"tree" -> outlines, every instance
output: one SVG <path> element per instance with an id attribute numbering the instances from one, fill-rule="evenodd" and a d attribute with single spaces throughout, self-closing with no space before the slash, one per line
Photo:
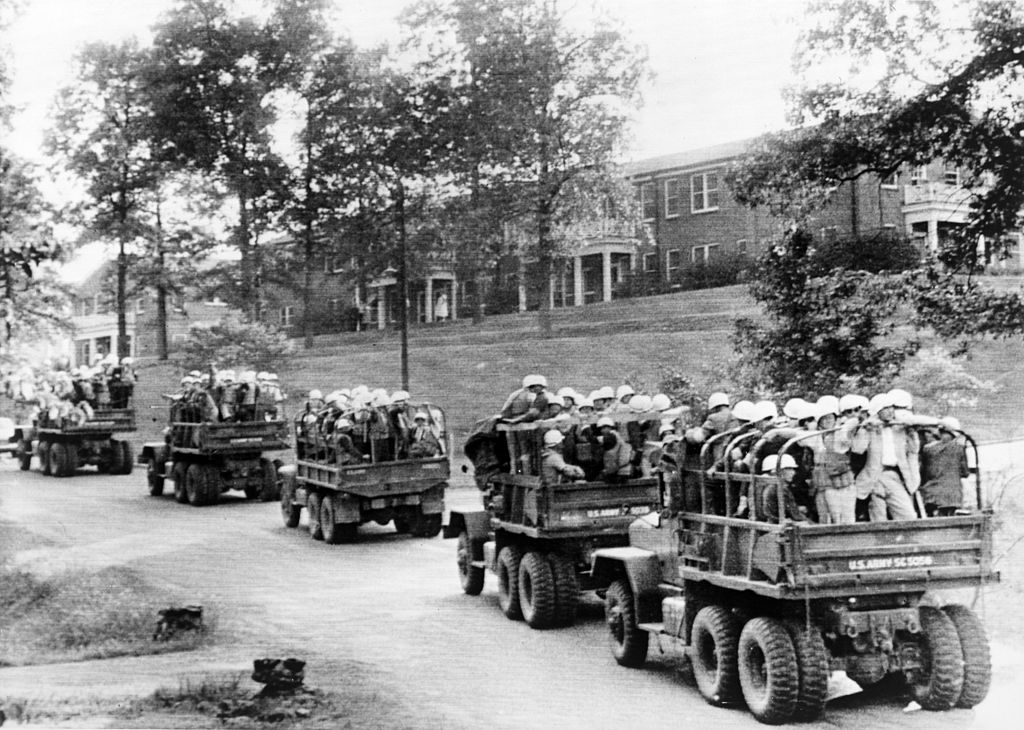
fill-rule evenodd
<path id="1" fill-rule="evenodd" d="M 597 19 L 581 29 L 568 20 L 555 0 L 458 0 L 449 4 L 423 3 L 408 15 L 407 23 L 422 39 L 428 59 L 444 58 L 433 42 L 440 35 L 428 31 L 440 28 L 454 37 L 456 45 L 446 57 L 450 65 L 441 71 L 458 79 L 459 104 L 453 106 L 451 127 L 460 131 L 455 148 L 462 161 L 461 171 L 473 185 L 508 192 L 504 208 L 521 214 L 535 244 L 521 254 L 537 258 L 542 289 L 539 323 L 543 332 L 550 333 L 550 281 L 557 248 L 555 230 L 573 192 L 589 181 L 600 181 L 616 176 L 613 163 L 623 141 L 630 113 L 639 101 L 639 85 L 645 73 L 645 58 L 609 20 Z"/>
<path id="2" fill-rule="evenodd" d="M 966 226 L 941 244 L 936 258 L 900 275 L 857 276 L 860 286 L 849 294 L 871 300 L 878 287 L 888 286 L 892 296 L 909 306 L 908 323 L 960 341 L 957 349 L 964 352 L 972 338 L 987 335 L 1002 337 L 1024 334 L 1024 299 L 1018 291 L 993 292 L 972 277 L 989 257 L 1006 255 L 1007 235 L 1020 229 L 1024 198 L 1024 182 L 1019 173 L 1024 157 L 1024 108 L 1018 77 L 1024 66 L 1024 14 L 1017 3 L 1006 0 L 982 0 L 953 4 L 924 0 L 912 3 L 828 0 L 814 4 L 810 25 L 797 49 L 796 68 L 800 82 L 790 93 L 792 131 L 765 136 L 729 179 L 738 200 L 753 206 L 767 206 L 799 225 L 811 212 L 829 203 L 832 188 L 871 175 L 884 178 L 905 168 L 940 160 L 960 168 L 964 185 L 972 191 Z M 848 65 L 846 83 L 822 81 Z M 800 255 L 795 251 L 767 264 L 782 263 Z M 795 236 L 782 243 L 786 247 L 800 242 Z M 875 376 L 877 371 L 870 367 L 864 374 Z M 896 371 L 902 361 L 888 363 Z M 809 372 L 819 363 L 807 362 Z"/>
<path id="3" fill-rule="evenodd" d="M 189 337 L 182 351 L 182 366 L 187 369 L 206 370 L 212 363 L 217 369 L 246 366 L 258 370 L 274 371 L 286 366 L 292 355 L 292 347 L 286 337 L 279 331 L 262 323 L 246 322 L 233 317 L 227 317 L 212 325 L 195 325 L 190 328 Z"/>
<path id="4" fill-rule="evenodd" d="M 260 312 L 260 262 L 259 235 L 273 225 L 273 192 L 283 184 L 287 170 L 273 146 L 272 128 L 277 119 L 274 95 L 284 90 L 291 67 L 287 62 L 288 48 L 272 29 L 252 18 L 232 18 L 223 0 L 178 0 L 169 14 L 156 26 L 152 60 L 146 75 L 153 104 L 154 126 L 164 145 L 156 151 L 159 158 L 173 163 L 183 169 L 207 175 L 233 197 L 237 215 L 232 241 L 240 254 L 240 273 L 237 300 L 255 320 Z"/>

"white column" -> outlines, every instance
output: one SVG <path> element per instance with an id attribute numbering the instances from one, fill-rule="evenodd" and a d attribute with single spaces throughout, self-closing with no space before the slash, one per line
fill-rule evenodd
<path id="1" fill-rule="evenodd" d="M 459 299 L 459 289 L 457 279 L 453 277 L 451 280 L 451 291 L 449 311 L 449 318 L 453 321 L 457 320 L 457 316 Z"/>
<path id="2" fill-rule="evenodd" d="M 927 223 L 928 227 L 928 244 L 929 250 L 933 253 L 937 252 L 939 246 L 938 227 L 938 221 L 934 218 L 930 218 Z"/>
<path id="3" fill-rule="evenodd" d="M 583 273 L 582 260 L 582 255 L 577 254 L 573 258 L 573 281 L 574 285 L 573 300 L 574 307 L 584 305 Z"/>
<path id="4" fill-rule="evenodd" d="M 519 271 L 518 282 L 518 312 L 525 312 L 527 309 L 527 297 L 525 281 L 526 279 L 526 269 L 525 262 L 520 259 L 518 273 Z"/>
<path id="5" fill-rule="evenodd" d="M 385 329 L 386 323 L 386 302 L 385 298 L 386 294 L 386 286 L 382 285 L 377 287 L 378 297 L 377 307 L 378 311 L 378 329 Z"/>
<path id="6" fill-rule="evenodd" d="M 549 308 L 552 309 L 555 307 L 555 294 L 557 274 L 552 274 L 549 278 L 549 287 L 548 291 L 549 295 Z"/>
<path id="7" fill-rule="evenodd" d="M 602 253 L 602 263 L 603 285 L 602 300 L 607 302 L 612 300 L 612 288 L 611 265 L 611 254 L 609 250 Z"/>
<path id="8" fill-rule="evenodd" d="M 432 276 L 428 274 L 425 281 L 425 322 L 429 323 L 434 321 L 433 301 L 433 280 Z"/>

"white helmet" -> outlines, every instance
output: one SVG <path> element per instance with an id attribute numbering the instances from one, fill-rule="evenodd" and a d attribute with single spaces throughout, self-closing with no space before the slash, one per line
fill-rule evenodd
<path id="1" fill-rule="evenodd" d="M 777 405 L 772 401 L 768 400 L 761 400 L 754 405 L 758 414 L 754 420 L 775 419 L 779 416 Z"/>
<path id="2" fill-rule="evenodd" d="M 591 395 L 592 399 L 595 400 L 602 399 L 611 400 L 615 398 L 615 391 L 609 386 L 604 386 L 595 391 Z"/>
<path id="3" fill-rule="evenodd" d="M 557 430 L 547 430 L 543 436 L 543 442 L 545 446 L 554 446 L 560 444 L 564 441 L 564 437 L 562 433 Z"/>
<path id="4" fill-rule="evenodd" d="M 652 399 L 651 408 L 656 411 L 664 411 L 671 407 L 671 401 L 668 395 L 661 393 L 653 395 Z"/>
<path id="5" fill-rule="evenodd" d="M 732 407 L 732 414 L 735 419 L 742 421 L 752 421 L 757 420 L 757 410 L 755 404 L 748 400 L 741 400 Z"/>
<path id="6" fill-rule="evenodd" d="M 413 419 L 414 421 L 421 420 L 425 421 L 429 420 L 427 413 L 423 411 L 418 411 L 414 414 Z"/>
<path id="7" fill-rule="evenodd" d="M 350 396 L 355 397 L 356 395 L 369 392 L 369 389 L 366 385 L 360 384 L 351 389 Z"/>
<path id="8" fill-rule="evenodd" d="M 684 432 L 684 439 L 695 444 L 702 444 L 707 438 L 707 434 L 704 429 L 698 426 L 699 427 L 691 427 Z"/>
<path id="9" fill-rule="evenodd" d="M 225 370 L 218 373 L 218 379 L 222 382 L 230 381 L 234 382 L 236 378 L 235 370 Z"/>
<path id="10" fill-rule="evenodd" d="M 780 462 L 780 456 L 777 454 L 770 454 L 764 458 L 761 468 L 762 473 L 774 472 L 777 467 L 781 469 L 791 468 L 796 469 L 797 465 L 792 456 L 788 454 L 783 454 Z"/>
<path id="11" fill-rule="evenodd" d="M 576 406 L 580 409 L 585 408 L 589 408 L 593 409 L 594 407 L 593 401 L 588 397 L 580 397 L 580 398 Z"/>
<path id="12" fill-rule="evenodd" d="M 275 382 L 279 380 L 279 377 L 277 373 L 272 372 L 268 372 L 266 377 L 268 381 Z"/>
<path id="13" fill-rule="evenodd" d="M 598 419 L 596 424 L 598 428 L 606 426 L 614 428 L 615 427 L 615 423 L 613 419 L 607 416 L 603 416 Z"/>
<path id="14" fill-rule="evenodd" d="M 261 382 L 268 380 L 269 374 L 265 371 L 261 371 L 255 374 L 256 379 Z"/>
<path id="15" fill-rule="evenodd" d="M 892 389 L 887 394 L 893 407 L 904 409 L 909 409 L 913 408 L 913 401 L 912 396 L 908 391 L 901 389 Z"/>
<path id="16" fill-rule="evenodd" d="M 353 426 L 353 422 L 347 418 L 339 418 L 335 423 L 336 430 L 337 429 L 351 428 Z"/>
<path id="17" fill-rule="evenodd" d="M 722 406 L 729 406 L 729 396 L 723 392 L 715 392 L 710 395 L 708 399 L 708 409 L 713 409 Z"/>
<path id="18" fill-rule="evenodd" d="M 894 406 L 888 394 L 877 394 L 871 398 L 868 404 L 867 409 L 870 415 L 876 415 L 885 408 Z"/>
<path id="19" fill-rule="evenodd" d="M 631 397 L 628 404 L 631 411 L 638 413 L 644 413 L 652 410 L 652 397 L 642 394 Z"/>
<path id="20" fill-rule="evenodd" d="M 808 403 L 804 398 L 790 398 L 784 405 L 782 410 L 783 414 L 789 418 L 796 420 L 800 420 L 802 415 L 807 411 L 806 407 Z"/>
<path id="21" fill-rule="evenodd" d="M 547 383 L 546 379 L 543 375 L 535 374 L 529 374 L 524 377 L 522 382 L 523 384 L 523 388 L 529 388 L 535 386 L 540 386 L 547 387 Z"/>
<path id="22" fill-rule="evenodd" d="M 406 402 L 410 399 L 410 395 L 407 391 L 403 390 L 397 390 L 392 393 L 390 398 L 390 402 L 392 405 L 404 402 Z"/>
<path id="23" fill-rule="evenodd" d="M 629 384 L 624 384 L 619 386 L 615 392 L 615 398 L 621 400 L 623 397 L 635 395 L 635 391 Z"/>
<path id="24" fill-rule="evenodd" d="M 322 392 L 318 389 L 311 389 L 308 394 L 308 399 L 313 400 L 323 400 L 323 396 Z"/>
<path id="25" fill-rule="evenodd" d="M 863 396 L 855 394 L 848 394 L 843 396 L 839 400 L 839 408 L 841 413 L 853 410 L 866 409 L 869 400 Z"/>
<path id="26" fill-rule="evenodd" d="M 670 423 L 662 423 L 659 428 L 658 434 L 660 436 L 666 433 L 674 433 L 675 429 L 674 425 Z"/>
<path id="27" fill-rule="evenodd" d="M 574 403 L 580 399 L 579 393 L 578 395 L 573 388 L 566 386 L 561 388 L 557 391 L 556 396 L 563 399 L 568 398 L 572 399 Z"/>
<path id="28" fill-rule="evenodd" d="M 839 399 L 833 395 L 823 395 L 818 399 L 816 403 L 820 417 L 829 413 L 837 416 L 841 413 Z"/>
<path id="29" fill-rule="evenodd" d="M 257 379 L 255 371 L 248 370 L 242 371 L 239 375 L 239 381 L 246 383 L 255 383 Z"/>
<path id="30" fill-rule="evenodd" d="M 956 417 L 952 416 L 945 416 L 940 419 L 941 424 L 948 429 L 958 431 L 962 430 L 960 421 Z"/>

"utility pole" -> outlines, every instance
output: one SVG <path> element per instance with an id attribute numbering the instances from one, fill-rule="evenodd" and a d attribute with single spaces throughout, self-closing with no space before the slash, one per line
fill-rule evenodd
<path id="1" fill-rule="evenodd" d="M 407 269 L 407 251 L 406 230 L 404 210 L 405 196 L 404 184 L 399 177 L 395 193 L 396 219 L 399 238 L 399 265 L 397 286 L 399 298 L 399 314 L 401 362 L 401 381 L 403 390 L 409 391 L 408 333 L 408 324 L 409 295 Z"/>

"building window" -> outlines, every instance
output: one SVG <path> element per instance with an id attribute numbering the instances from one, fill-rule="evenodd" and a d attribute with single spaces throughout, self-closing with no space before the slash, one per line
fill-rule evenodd
<path id="1" fill-rule="evenodd" d="M 667 252 L 666 261 L 666 273 L 671 276 L 675 272 L 679 270 L 681 263 L 681 253 L 679 249 L 672 249 Z"/>
<path id="2" fill-rule="evenodd" d="M 140 314 L 145 314 L 145 297 L 140 297 L 136 299 L 135 313 Z"/>
<path id="3" fill-rule="evenodd" d="M 898 172 L 894 172 L 881 179 L 881 184 L 880 182 L 882 188 L 894 189 L 898 188 Z"/>
<path id="4" fill-rule="evenodd" d="M 280 308 L 280 325 L 287 328 L 293 324 L 294 306 L 288 305 Z"/>
<path id="5" fill-rule="evenodd" d="M 643 271 L 648 272 L 655 271 L 657 267 L 657 252 L 643 253 Z"/>
<path id="6" fill-rule="evenodd" d="M 691 213 L 713 211 L 718 209 L 718 176 L 716 171 L 691 175 Z"/>
<path id="7" fill-rule="evenodd" d="M 677 217 L 681 212 L 680 182 L 678 178 L 673 178 L 665 181 L 664 186 L 664 196 L 665 218 L 671 218 Z"/>
<path id="8" fill-rule="evenodd" d="M 172 343 L 184 343 L 188 341 L 189 337 L 188 333 L 174 333 L 171 338 Z"/>
<path id="9" fill-rule="evenodd" d="M 92 307 L 92 314 L 99 314 L 102 312 L 101 307 L 101 302 L 99 293 L 93 296 Z"/>
<path id="10" fill-rule="evenodd" d="M 838 237 L 838 230 L 836 226 L 829 226 L 821 228 L 821 240 L 826 243 L 835 242 Z"/>
<path id="11" fill-rule="evenodd" d="M 342 307 L 342 299 L 333 298 L 328 300 L 328 313 L 333 316 L 341 315 Z"/>
<path id="12" fill-rule="evenodd" d="M 944 170 L 943 180 L 946 185 L 959 187 L 961 183 L 960 180 L 960 173 L 958 167 L 954 166 L 946 166 Z"/>
<path id="13" fill-rule="evenodd" d="M 919 185 L 927 183 L 928 180 L 927 167 L 922 165 L 923 166 L 916 166 L 911 169 L 909 181 L 911 185 Z"/>
<path id="14" fill-rule="evenodd" d="M 707 244 L 709 245 L 695 246 L 691 249 L 691 262 L 697 264 L 707 264 L 711 259 L 715 251 L 719 248 L 719 244 Z"/>
<path id="15" fill-rule="evenodd" d="M 642 216 L 644 220 L 653 220 L 656 216 L 655 183 L 651 182 L 640 183 L 639 190 L 639 198 Z"/>

